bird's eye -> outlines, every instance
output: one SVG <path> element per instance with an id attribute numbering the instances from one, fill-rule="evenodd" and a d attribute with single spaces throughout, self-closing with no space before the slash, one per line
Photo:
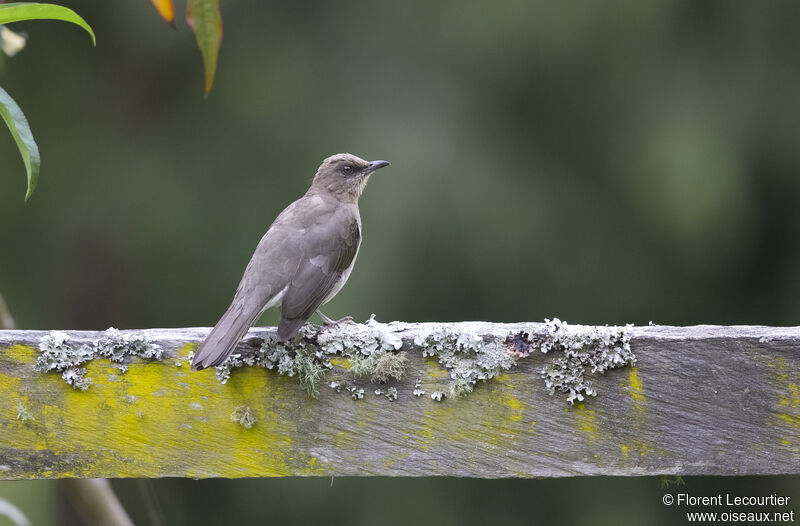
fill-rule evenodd
<path id="1" fill-rule="evenodd" d="M 344 173 L 348 174 L 352 172 L 353 167 L 349 165 L 345 165 L 343 168 Z"/>

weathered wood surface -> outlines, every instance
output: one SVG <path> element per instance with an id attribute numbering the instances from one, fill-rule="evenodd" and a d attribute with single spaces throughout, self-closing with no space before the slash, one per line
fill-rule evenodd
<path id="1" fill-rule="evenodd" d="M 449 379 L 433 358 L 424 358 L 413 345 L 414 325 L 406 325 L 401 335 L 410 359 L 408 376 L 397 384 L 398 401 L 371 394 L 379 386 L 369 385 L 363 401 L 323 386 L 318 400 L 310 398 L 296 380 L 258 367 L 236 370 L 223 386 L 212 371 L 190 372 L 185 356 L 207 334 L 208 329 L 157 329 L 143 331 L 168 351 L 161 363 L 135 361 L 123 376 L 106 360 L 96 360 L 87 367 L 95 382 L 86 392 L 71 388 L 56 374 L 36 373 L 32 367 L 43 331 L 0 331 L 0 477 L 9 479 L 68 477 L 242 477 L 304 475 L 348 475 L 514 477 L 677 474 L 686 475 L 800 474 L 800 328 L 694 326 L 690 327 L 636 327 L 629 329 L 638 367 L 613 370 L 596 379 L 598 396 L 571 407 L 560 393 L 549 396 L 539 373 L 550 357 L 539 352 L 520 360 L 517 367 L 488 382 L 479 382 L 474 392 L 463 398 L 434 402 L 429 395 L 438 388 L 444 390 Z M 249 430 L 229 419 L 236 406 L 250 406 L 258 420 Z M 507 334 L 510 329 L 538 330 L 542 324 L 481 324 L 487 333 Z M 252 329 L 245 344 L 255 346 L 269 329 Z M 89 341 L 101 333 L 70 332 L 74 341 Z M 422 398 L 411 395 L 418 377 L 427 393 Z M 329 374 L 327 383 L 348 373 L 337 367 Z"/>

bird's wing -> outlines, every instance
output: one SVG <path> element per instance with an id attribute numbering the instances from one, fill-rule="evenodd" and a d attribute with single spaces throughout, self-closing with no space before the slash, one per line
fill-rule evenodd
<path id="1" fill-rule="evenodd" d="M 278 338 L 285 340 L 292 336 L 312 315 L 333 290 L 345 272 L 351 265 L 357 252 L 360 240 L 360 230 L 357 216 L 349 213 L 336 214 L 328 223 L 308 230 L 303 243 L 304 255 L 282 301 L 281 318 L 278 329 Z"/>
<path id="2" fill-rule="evenodd" d="M 265 308 L 280 292 L 286 288 L 297 271 L 303 253 L 302 246 L 296 241 L 305 225 L 302 224 L 303 210 L 310 210 L 310 217 L 320 216 L 317 210 L 320 206 L 316 201 L 303 198 L 293 203 L 282 212 L 259 242 L 253 255 L 245 270 L 231 305 L 197 350 L 192 365 L 195 370 L 218 365 L 225 361 L 248 330 L 257 320 Z"/>

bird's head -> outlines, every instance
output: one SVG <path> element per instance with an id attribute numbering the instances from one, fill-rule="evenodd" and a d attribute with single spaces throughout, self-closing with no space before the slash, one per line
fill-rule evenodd
<path id="1" fill-rule="evenodd" d="M 381 160 L 370 162 L 348 153 L 340 153 L 327 158 L 322 163 L 317 171 L 311 186 L 311 191 L 326 193 L 334 196 L 341 201 L 356 202 L 361 194 L 370 176 L 375 170 L 389 165 L 389 162 Z"/>

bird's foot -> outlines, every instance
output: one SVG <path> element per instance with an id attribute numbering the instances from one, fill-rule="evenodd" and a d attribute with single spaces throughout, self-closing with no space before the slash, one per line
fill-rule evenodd
<path id="1" fill-rule="evenodd" d="M 342 322 L 353 321 L 352 316 L 346 316 L 337 320 L 333 320 L 326 316 L 320 310 L 316 310 L 317 314 L 322 318 L 324 326 L 332 326 Z"/>

